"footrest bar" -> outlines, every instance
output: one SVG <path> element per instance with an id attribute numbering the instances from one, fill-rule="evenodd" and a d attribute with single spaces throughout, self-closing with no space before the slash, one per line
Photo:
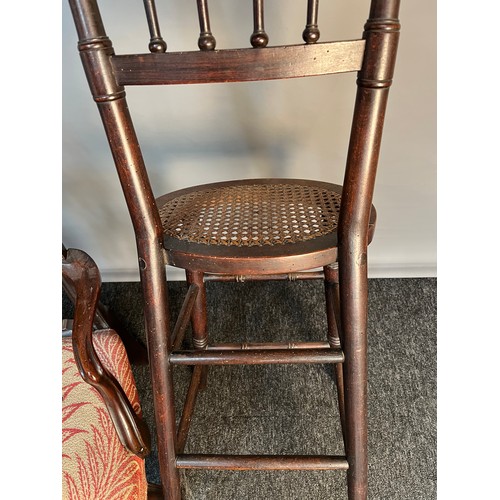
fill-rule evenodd
<path id="1" fill-rule="evenodd" d="M 318 349 L 280 349 L 218 350 L 214 349 L 206 350 L 192 350 L 178 351 L 170 355 L 170 362 L 175 365 L 249 365 L 272 364 L 294 364 L 317 363 L 342 363 L 344 360 L 344 354 L 340 349 L 324 348 Z"/>
<path id="2" fill-rule="evenodd" d="M 290 455 L 220 455 L 198 454 L 185 454 L 177 456 L 176 464 L 177 468 L 196 469 L 237 470 L 348 470 L 348 463 L 345 456 L 330 456 L 324 455 L 312 456 Z"/>
<path id="3" fill-rule="evenodd" d="M 250 342 L 246 343 L 222 343 L 213 345 L 209 345 L 205 348 L 208 350 L 260 350 L 267 349 L 265 350 L 276 349 L 329 349 L 331 346 L 329 342 L 323 341 L 324 342 L 319 341 L 317 342 L 271 342 L 254 343 Z"/>
<path id="4" fill-rule="evenodd" d="M 246 275 L 235 275 L 213 274 L 204 274 L 204 281 L 233 282 L 260 281 L 294 281 L 305 280 L 324 279 L 324 275 L 323 271 L 309 271 L 305 272 L 299 272 L 283 274 Z"/>

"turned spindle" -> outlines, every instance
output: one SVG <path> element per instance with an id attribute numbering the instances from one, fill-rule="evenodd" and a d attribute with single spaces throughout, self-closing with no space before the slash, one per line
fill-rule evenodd
<path id="1" fill-rule="evenodd" d="M 148 47 L 150 52 L 155 53 L 162 53 L 166 52 L 167 46 L 161 35 L 159 25 L 156 8 L 154 0 L 144 0 L 144 4 L 150 35 L 150 41 Z"/>
<path id="2" fill-rule="evenodd" d="M 205 51 L 210 51 L 215 49 L 216 45 L 216 41 L 210 30 L 210 24 L 208 10 L 207 0 L 197 0 L 197 4 L 199 20 L 200 28 L 200 35 L 198 41 L 198 46 L 200 50 Z"/>
<path id="3" fill-rule="evenodd" d="M 302 35 L 303 40 L 308 44 L 312 44 L 318 41 L 320 36 L 320 32 L 318 28 L 318 10 L 319 0 L 308 0 L 307 11 L 307 16 L 306 25 Z"/>
<path id="4" fill-rule="evenodd" d="M 255 48 L 262 48 L 267 46 L 269 39 L 267 34 L 264 29 L 264 25 L 263 0 L 253 0 L 253 8 L 254 30 L 250 38 L 251 45 Z"/>

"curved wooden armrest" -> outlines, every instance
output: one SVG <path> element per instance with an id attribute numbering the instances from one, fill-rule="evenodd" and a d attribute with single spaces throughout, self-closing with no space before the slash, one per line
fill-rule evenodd
<path id="1" fill-rule="evenodd" d="M 73 283 L 76 291 L 76 298 L 72 340 L 75 360 L 82 378 L 96 389 L 102 397 L 110 415 L 119 438 L 125 448 L 142 458 L 150 452 L 150 434 L 146 424 L 135 412 L 123 389 L 116 379 L 109 373 L 101 363 L 94 348 L 92 341 L 93 323 L 101 287 L 101 280 L 98 267 L 88 254 L 78 249 L 68 249 L 63 257 L 62 269 L 63 277 Z"/>
<path id="2" fill-rule="evenodd" d="M 141 365 L 147 365 L 149 361 L 146 347 L 129 332 L 124 327 L 122 323 L 107 306 L 100 302 L 98 302 L 93 322 L 96 329 L 112 329 L 116 331 L 121 338 L 129 359 L 132 364 Z M 63 275 L 62 286 L 67 296 L 74 305 L 76 302 L 76 291 L 71 283 Z M 62 248 L 63 259 L 65 259 L 67 254 L 67 250 L 63 243 Z"/>

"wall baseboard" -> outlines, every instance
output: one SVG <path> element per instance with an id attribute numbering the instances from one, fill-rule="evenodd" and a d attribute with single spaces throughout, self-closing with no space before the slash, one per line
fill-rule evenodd
<path id="1" fill-rule="evenodd" d="M 396 265 L 374 264 L 369 267 L 369 278 L 433 278 L 437 277 L 437 266 L 434 264 L 400 264 Z M 139 274 L 137 270 L 129 269 L 105 269 L 101 270 L 102 282 L 130 282 L 139 281 Z M 168 266 L 167 271 L 167 276 L 170 281 L 185 281 L 185 272 L 181 269 Z"/>
<path id="2" fill-rule="evenodd" d="M 369 267 L 369 278 L 437 278 L 437 268 L 436 264 L 425 264 L 415 263 L 413 264 L 375 264 Z"/>

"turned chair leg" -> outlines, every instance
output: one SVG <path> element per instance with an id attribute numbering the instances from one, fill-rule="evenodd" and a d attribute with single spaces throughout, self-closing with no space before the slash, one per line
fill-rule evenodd
<path id="1" fill-rule="evenodd" d="M 347 473 L 348 491 L 348 500 L 366 500 L 368 484 L 367 401 L 367 333 L 368 288 L 366 259 L 360 259 L 355 262 L 340 261 L 340 298 L 343 350 L 345 354 L 344 371 L 345 398 L 346 440 L 346 452 L 349 468 Z"/>
<path id="2" fill-rule="evenodd" d="M 157 435 L 157 443 L 161 482 L 165 500 L 181 500 L 181 489 L 179 472 L 176 465 L 176 424 L 173 373 L 169 357 L 171 346 L 168 329 L 169 323 L 167 285 L 163 257 L 157 248 L 153 247 L 153 252 L 144 251 L 141 256 L 141 261 L 147 263 L 141 269 L 141 279 L 143 291 L 145 323 L 148 342 L 148 349 L 152 379 L 152 386 L 153 394 L 163 396 L 154 398 L 154 406 Z"/>
<path id="3" fill-rule="evenodd" d="M 204 281 L 204 275 L 202 271 L 190 271 L 186 270 L 186 277 L 188 285 L 195 284 L 198 288 L 198 293 L 196 297 L 191 316 L 192 331 L 193 337 L 193 342 L 195 349 L 205 349 L 208 344 L 207 319 L 206 294 L 206 289 Z M 208 366 L 204 366 L 201 370 L 198 389 L 202 390 L 206 389 L 208 373 Z"/>
<path id="4" fill-rule="evenodd" d="M 329 343 L 332 348 L 342 348 L 340 317 L 340 302 L 339 291 L 338 268 L 338 264 L 333 264 L 324 267 L 324 279 L 326 302 L 326 307 L 328 334 L 327 338 Z M 339 363 L 334 365 L 334 372 L 338 397 L 338 404 L 344 443 L 346 443 L 345 409 L 343 364 Z"/>

